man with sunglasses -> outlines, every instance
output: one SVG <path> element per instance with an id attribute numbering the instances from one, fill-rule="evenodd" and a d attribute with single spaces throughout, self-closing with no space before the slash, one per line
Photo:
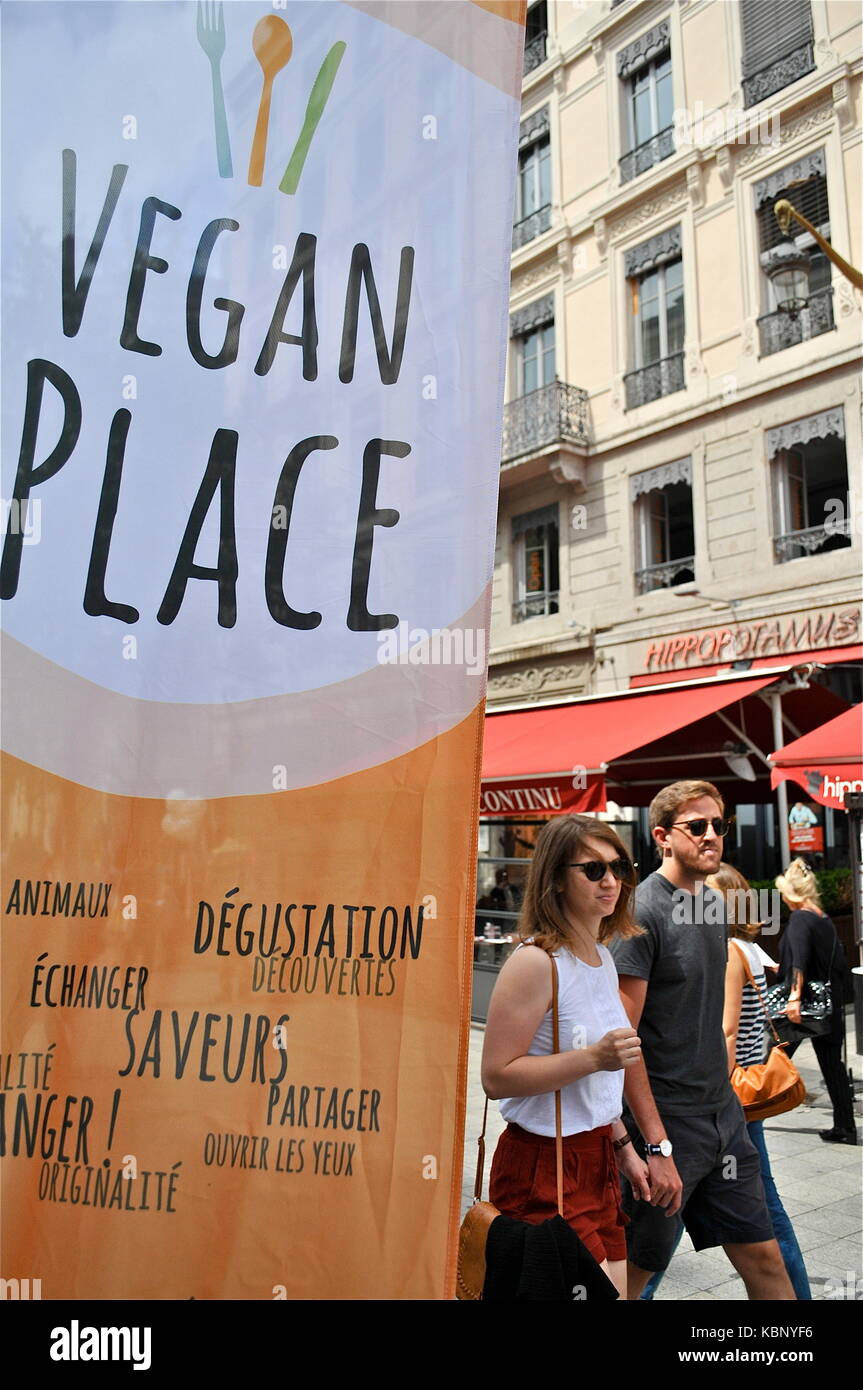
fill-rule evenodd
<path id="1" fill-rule="evenodd" d="M 642 1059 L 625 1072 L 626 1121 L 649 1165 L 651 1201 L 637 1201 L 625 1190 L 625 1208 L 632 1218 L 628 1231 L 628 1297 L 637 1300 L 652 1274 L 666 1269 L 679 1234 L 679 1212 L 697 1250 L 722 1245 L 752 1300 L 794 1300 L 794 1294 L 783 1263 L 764 1197 L 758 1154 L 749 1139 L 742 1110 L 729 1082 L 727 1048 L 722 1026 L 727 951 L 724 901 L 704 886 L 704 879 L 719 868 L 727 826 L 721 794 L 709 781 L 681 781 L 664 788 L 651 803 L 648 822 L 662 862 L 636 891 L 634 916 L 644 935 L 611 943 L 624 1007 L 642 1042 Z"/>

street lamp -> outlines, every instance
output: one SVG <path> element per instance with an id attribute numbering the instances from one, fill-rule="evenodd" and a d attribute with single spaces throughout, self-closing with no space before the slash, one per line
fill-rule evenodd
<path id="1" fill-rule="evenodd" d="M 801 224 L 828 258 L 858 290 L 863 290 L 863 275 L 835 251 L 830 244 L 789 200 L 782 198 L 775 203 L 773 211 L 785 240 L 775 250 L 765 271 L 775 286 L 778 308 L 794 319 L 808 301 L 809 275 L 809 259 L 807 253 L 798 251 L 790 239 L 792 219 Z"/>
<path id="2" fill-rule="evenodd" d="M 791 240 L 784 240 L 771 252 L 770 259 L 765 269 L 768 278 L 774 286 L 777 308 L 794 320 L 808 304 L 809 292 L 810 260 L 807 253 L 798 249 Z"/>

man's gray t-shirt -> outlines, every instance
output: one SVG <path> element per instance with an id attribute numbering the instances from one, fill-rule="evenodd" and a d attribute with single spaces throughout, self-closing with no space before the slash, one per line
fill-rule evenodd
<path id="1" fill-rule="evenodd" d="M 648 980 L 644 1009 L 637 1029 L 655 1102 L 661 1115 L 707 1114 L 719 1110 L 732 1096 L 728 1073 L 727 1049 L 722 1027 L 727 950 L 724 900 L 708 888 L 695 898 L 672 885 L 664 876 L 655 871 L 636 889 L 634 919 L 645 930 L 642 936 L 608 942 L 619 974 Z"/>

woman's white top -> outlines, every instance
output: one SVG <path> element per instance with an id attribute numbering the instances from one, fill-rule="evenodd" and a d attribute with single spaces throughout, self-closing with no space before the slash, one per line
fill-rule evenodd
<path id="1" fill-rule="evenodd" d="M 601 964 L 593 968 L 562 947 L 554 953 L 558 969 L 559 1044 L 561 1052 L 592 1046 L 612 1029 L 630 1027 L 629 1021 L 619 996 L 617 971 L 611 954 L 603 945 L 597 945 Z M 593 1072 L 564 1087 L 561 1092 L 562 1134 L 566 1135 L 593 1130 L 617 1119 L 621 1116 L 624 1070 Z M 555 1137 L 554 1091 L 540 1095 L 509 1098 L 500 1100 L 500 1112 L 505 1120 L 535 1134 Z M 542 1020 L 527 1053 L 532 1056 L 553 1054 L 552 1012 L 550 1008 Z"/>
<path id="2" fill-rule="evenodd" d="M 765 1037 L 766 1021 L 764 1008 L 759 998 L 764 999 L 766 994 L 766 980 L 758 945 L 740 938 L 733 938 L 733 944 L 729 942 L 729 949 L 737 949 L 745 956 L 757 986 L 757 991 L 745 977 L 742 988 L 740 1016 L 737 1033 L 735 1058 L 737 1065 L 747 1066 L 763 1062 L 766 1054 L 766 1041 Z"/>

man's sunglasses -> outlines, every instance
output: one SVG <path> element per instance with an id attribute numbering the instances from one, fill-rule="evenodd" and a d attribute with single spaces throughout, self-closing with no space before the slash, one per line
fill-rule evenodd
<path id="1" fill-rule="evenodd" d="M 717 837 L 724 837 L 733 823 L 733 818 L 724 818 L 715 817 L 710 820 L 703 818 L 692 819 L 687 821 L 671 823 L 675 826 L 686 828 L 693 837 L 697 838 L 701 837 L 706 833 L 708 825 L 712 826 L 714 833 Z"/>
<path id="2" fill-rule="evenodd" d="M 637 864 L 625 858 L 618 858 L 609 862 L 595 861 L 590 861 L 568 864 L 567 867 L 581 869 L 584 873 L 586 878 L 592 882 L 600 882 L 609 869 L 618 881 L 626 883 L 633 881 Z"/>

